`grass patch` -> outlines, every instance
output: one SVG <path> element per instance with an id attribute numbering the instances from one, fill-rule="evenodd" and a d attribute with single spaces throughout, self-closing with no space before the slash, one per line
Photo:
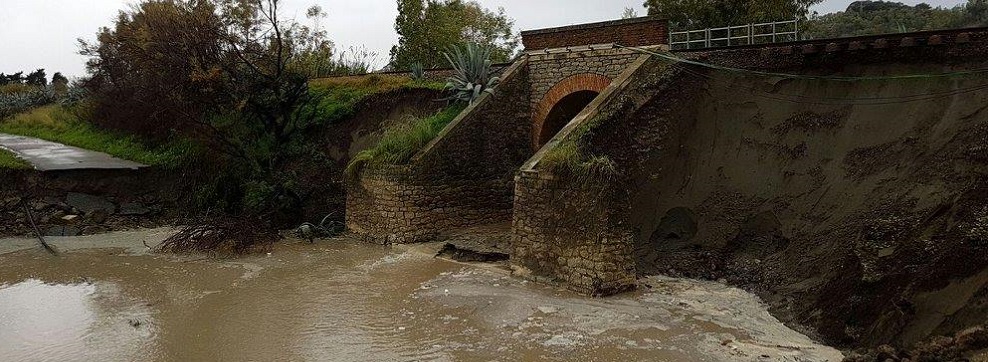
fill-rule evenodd
<path id="1" fill-rule="evenodd" d="M 348 176 L 355 178 L 363 168 L 370 164 L 406 164 L 413 156 L 430 142 L 467 107 L 461 104 L 455 104 L 430 117 L 420 119 L 388 129 L 375 147 L 358 153 L 348 165 L 346 171 Z"/>
<path id="2" fill-rule="evenodd" d="M 22 93 L 34 92 L 42 90 L 44 88 L 38 86 L 23 84 L 13 84 L 0 85 L 0 95 Z"/>
<path id="3" fill-rule="evenodd" d="M 0 148 L 0 169 L 4 169 L 23 170 L 33 168 L 27 162 L 19 158 L 13 153 L 5 149 Z"/>
<path id="4" fill-rule="evenodd" d="M 598 116 L 582 124 L 557 145 L 548 151 L 540 162 L 539 167 L 556 174 L 568 176 L 585 185 L 611 180 L 620 175 L 616 163 L 607 156 L 595 155 L 587 151 L 581 142 L 596 128 L 601 124 L 606 117 L 602 115 Z"/>
<path id="5" fill-rule="evenodd" d="M 572 177 L 580 184 L 592 184 L 613 179 L 619 175 L 615 162 L 606 156 L 593 155 L 586 152 L 574 141 L 567 141 L 558 145 L 547 153 L 540 162 L 540 167 L 556 174 Z"/>
<path id="6" fill-rule="evenodd" d="M 149 148 L 132 136 L 120 135 L 100 129 L 80 119 L 76 110 L 57 105 L 51 105 L 38 108 L 19 114 L 0 122 L 0 132 L 37 138 L 95 151 L 103 152 L 119 158 L 133 161 L 152 166 L 177 167 L 194 152 L 195 148 L 190 141 L 175 142 L 158 148 Z"/>
<path id="7" fill-rule="evenodd" d="M 319 99 L 318 109 L 321 114 L 319 118 L 322 123 L 330 124 L 350 116 L 355 112 L 356 105 L 362 100 L 370 95 L 388 92 L 400 89 L 424 89 L 443 90 L 443 83 L 424 81 L 414 81 L 408 77 L 371 74 L 373 75 L 339 77 L 314 79 L 309 82 L 310 89 Z"/>

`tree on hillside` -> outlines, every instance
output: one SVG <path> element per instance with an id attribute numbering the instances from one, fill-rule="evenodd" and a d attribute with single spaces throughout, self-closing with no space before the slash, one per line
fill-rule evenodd
<path id="1" fill-rule="evenodd" d="M 25 84 L 41 87 L 47 86 L 47 77 L 46 73 L 44 69 L 39 69 L 27 75 L 24 79 Z"/>
<path id="2" fill-rule="evenodd" d="M 195 139 L 208 148 L 208 157 L 222 165 L 224 179 L 205 192 L 207 198 L 233 212 L 249 212 L 263 216 L 300 202 L 281 170 L 291 155 L 309 151 L 301 141 L 317 119 L 316 102 L 308 87 L 307 59 L 315 52 L 325 51 L 329 46 L 323 32 L 280 17 L 280 0 L 143 0 L 129 10 L 120 13 L 112 28 L 101 29 L 96 44 L 83 43 L 82 54 L 89 57 L 87 65 L 90 76 L 85 85 L 95 105 L 94 119 L 101 125 L 160 140 L 174 133 Z"/>
<path id="3" fill-rule="evenodd" d="M 23 84 L 24 80 L 23 72 L 13 73 L 14 74 L 6 75 L 0 72 L 0 85 L 15 84 Z"/>
<path id="4" fill-rule="evenodd" d="M 969 0 L 967 4 L 951 8 L 934 8 L 925 3 L 911 6 L 902 3 L 881 1 L 858 1 L 851 4 L 845 11 L 813 17 L 803 27 L 803 38 L 828 38 L 942 29 L 982 26 L 988 25 L 988 0 Z"/>
<path id="5" fill-rule="evenodd" d="M 81 54 L 87 57 L 87 68 L 90 75 L 83 85 L 92 94 L 95 106 L 93 117 L 102 126 L 140 135 L 150 139 L 165 140 L 179 125 L 195 122 L 222 103 L 229 101 L 222 65 L 225 60 L 225 27 L 233 25 L 233 19 L 221 19 L 216 4 L 207 1 L 163 0 L 141 1 L 129 10 L 119 12 L 112 26 L 99 29 L 96 43 L 81 41 Z"/>
<path id="6" fill-rule="evenodd" d="M 646 0 L 645 5 L 650 15 L 669 19 L 673 27 L 677 29 L 697 29 L 757 23 L 780 21 L 806 18 L 810 7 L 823 1 L 821 0 Z"/>
<path id="7" fill-rule="evenodd" d="M 390 66 L 395 69 L 408 69 L 414 64 L 419 63 L 428 68 L 444 66 L 446 62 L 441 54 L 452 47 L 470 43 L 475 43 L 492 49 L 492 61 L 497 62 L 507 61 L 514 55 L 519 44 L 519 38 L 513 29 L 514 21 L 506 16 L 503 9 L 494 12 L 484 8 L 475 1 L 451 0 L 398 0 L 399 15 L 396 19 L 395 28 L 399 35 L 399 42 L 392 49 Z"/>
<path id="8" fill-rule="evenodd" d="M 56 72 L 52 77 L 51 84 L 56 93 L 61 94 L 67 94 L 69 87 L 69 81 L 61 72 Z"/>

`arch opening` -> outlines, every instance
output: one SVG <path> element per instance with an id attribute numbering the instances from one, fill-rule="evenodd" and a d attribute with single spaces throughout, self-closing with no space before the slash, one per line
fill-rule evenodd
<path id="1" fill-rule="evenodd" d="M 550 141 L 553 137 L 575 118 L 581 112 L 599 95 L 599 92 L 591 90 L 584 90 L 575 92 L 564 97 L 557 102 L 549 112 L 544 121 L 540 130 L 537 147 L 540 148 Z"/>

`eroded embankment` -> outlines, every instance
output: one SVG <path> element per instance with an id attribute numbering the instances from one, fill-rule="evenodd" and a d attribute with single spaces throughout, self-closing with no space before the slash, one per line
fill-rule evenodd
<path id="1" fill-rule="evenodd" d="M 82 170 L 42 172 L 30 170 L 0 170 L 0 236 L 20 236 L 34 233 L 28 218 L 28 207 L 42 233 L 49 235 L 87 235 L 139 227 L 152 227 L 169 224 L 179 218 L 201 214 L 197 208 L 197 190 L 222 175 L 222 167 L 206 162 L 194 166 L 171 169 L 146 168 L 138 170 Z M 311 142 L 326 155 L 315 160 L 300 158 L 289 164 L 286 171 L 294 177 L 298 196 L 302 201 L 292 215 L 287 215 L 285 227 L 293 227 L 303 221 L 317 222 L 328 214 L 343 218 L 345 194 L 342 177 L 344 166 L 356 153 L 373 145 L 387 127 L 417 117 L 429 116 L 441 109 L 445 102 L 438 102 L 440 91 L 412 88 L 400 88 L 370 95 L 354 105 L 351 114 L 341 119 L 328 121 L 324 129 L 311 136 Z"/>
<path id="2" fill-rule="evenodd" d="M 345 209 L 346 192 L 344 172 L 348 162 L 361 151 L 374 147 L 387 129 L 416 119 L 434 115 L 446 106 L 448 102 L 440 101 L 442 95 L 440 91 L 426 88 L 398 88 L 387 92 L 375 93 L 367 96 L 354 105 L 352 113 L 341 119 L 328 122 L 312 141 L 325 158 L 324 162 L 313 162 L 299 159 L 289 167 L 292 174 L 297 178 L 294 183 L 299 187 L 300 198 L 304 200 L 299 218 L 316 223 L 329 213 L 342 221 Z"/>
<path id="3" fill-rule="evenodd" d="M 773 314 L 795 325 L 809 326 L 830 343 L 842 346 L 910 345 L 935 335 L 947 335 L 988 321 L 988 221 L 986 173 L 988 169 L 988 91 L 983 78 L 961 77 L 912 80 L 844 82 L 769 78 L 695 69 L 673 68 L 674 78 L 655 76 L 652 98 L 620 122 L 604 123 L 592 136 L 593 152 L 613 157 L 629 177 L 631 223 L 636 233 L 638 268 L 640 273 L 724 279 L 755 291 L 772 306 Z M 951 66 L 925 64 L 844 66 L 832 74 L 847 76 L 938 73 L 984 67 L 983 61 Z"/>
<path id="4" fill-rule="evenodd" d="M 154 227 L 166 224 L 184 215 L 186 210 L 182 207 L 191 191 L 189 184 L 192 177 L 184 173 L 171 170 L 143 169 L 139 170 L 80 170 L 43 172 L 24 170 L 0 170 L 0 183 L 3 187 L 0 191 L 0 237 L 33 235 L 34 231 L 28 215 L 32 216 L 41 233 L 51 236 L 91 235 L 116 230 Z"/>

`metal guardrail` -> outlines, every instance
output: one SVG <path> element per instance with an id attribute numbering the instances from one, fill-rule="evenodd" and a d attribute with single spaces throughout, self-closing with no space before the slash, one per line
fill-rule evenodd
<path id="1" fill-rule="evenodd" d="M 717 28 L 711 28 L 699 30 L 692 30 L 670 33 L 669 45 L 672 50 L 682 50 L 737 46 L 744 45 L 765 44 L 795 41 L 799 40 L 799 20 L 784 21 Z"/>

